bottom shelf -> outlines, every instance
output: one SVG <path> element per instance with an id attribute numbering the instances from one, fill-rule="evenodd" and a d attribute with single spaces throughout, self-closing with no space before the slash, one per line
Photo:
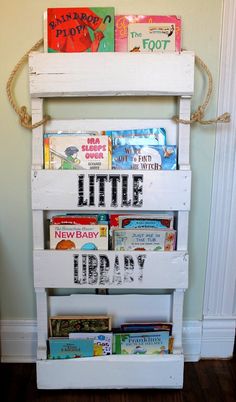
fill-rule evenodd
<path id="1" fill-rule="evenodd" d="M 184 357 L 182 353 L 178 355 L 150 356 L 139 356 L 131 355 L 127 356 L 121 355 L 116 355 L 92 358 L 73 359 L 63 360 L 37 360 L 37 383 L 38 389 L 109 389 L 132 388 L 182 388 L 183 384 Z"/>

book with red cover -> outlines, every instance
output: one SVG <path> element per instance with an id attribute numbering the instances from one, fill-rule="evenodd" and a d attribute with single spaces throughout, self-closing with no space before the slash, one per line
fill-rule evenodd
<path id="1" fill-rule="evenodd" d="M 88 8 L 74 7 L 72 8 L 47 8 L 47 14 L 45 28 L 47 32 L 45 34 L 48 44 L 47 48 L 48 52 L 110 52 L 114 51 L 114 7 L 98 7 Z"/>
<path id="2" fill-rule="evenodd" d="M 98 224 L 98 220 L 97 216 L 87 216 L 69 215 L 58 215 L 52 217 L 50 223 L 53 225 L 70 225 L 68 224 L 75 225 L 94 225 Z"/>

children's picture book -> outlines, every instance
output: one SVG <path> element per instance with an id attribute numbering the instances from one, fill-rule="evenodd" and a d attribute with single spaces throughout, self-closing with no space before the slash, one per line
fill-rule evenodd
<path id="1" fill-rule="evenodd" d="M 158 332 L 154 332 L 126 333 L 114 334 L 113 337 L 114 340 L 113 345 L 113 354 L 124 354 L 128 355 L 133 354 L 141 355 L 161 354 L 169 354 L 169 335 L 168 331 L 160 331 Z"/>
<path id="2" fill-rule="evenodd" d="M 63 250 L 73 249 L 82 250 L 108 250 L 108 225 L 74 225 L 68 224 L 66 225 L 50 225 L 50 249 Z"/>
<path id="3" fill-rule="evenodd" d="M 113 229 L 113 246 L 114 250 L 119 251 L 136 251 L 134 250 L 145 251 L 147 250 L 152 251 L 172 251 L 175 249 L 176 235 L 176 230 L 160 229 L 148 229 Z"/>
<path id="4" fill-rule="evenodd" d="M 68 337 L 70 333 L 79 332 L 88 332 L 86 333 L 95 332 L 110 332 L 112 327 L 112 316 L 102 316 L 96 315 L 94 316 L 53 316 L 49 317 L 49 329 L 50 337 Z"/>
<path id="5" fill-rule="evenodd" d="M 50 223 L 52 225 L 97 225 L 98 223 L 98 217 L 95 215 L 82 215 L 76 214 L 74 215 L 67 214 L 63 215 L 60 215 L 52 216 Z"/>
<path id="6" fill-rule="evenodd" d="M 145 128 L 141 129 L 137 128 L 138 129 L 116 130 L 110 130 L 102 131 L 101 135 L 107 135 L 111 137 L 112 139 L 112 144 L 117 145 L 125 145 L 127 137 L 128 137 L 131 142 L 130 137 L 131 138 L 135 139 L 131 143 L 132 145 L 136 145 L 138 140 L 139 140 L 138 144 L 141 145 L 140 141 L 143 139 L 145 144 L 148 138 L 149 144 L 158 145 L 166 145 L 166 130 L 163 128 Z"/>
<path id="7" fill-rule="evenodd" d="M 112 156 L 112 169 L 143 170 L 176 170 L 177 164 L 177 157 L 176 146 L 172 145 L 168 146 L 154 145 L 149 145 L 148 138 L 145 146 L 142 138 L 142 145 L 139 144 L 135 145 L 130 145 L 134 140 L 138 143 L 137 137 L 135 138 L 126 138 L 126 145 L 113 145 Z M 118 144 L 118 138 L 116 142 Z"/>
<path id="8" fill-rule="evenodd" d="M 172 334 L 172 323 L 162 322 L 150 322 L 146 321 L 148 322 L 128 322 L 120 325 L 122 331 L 125 332 L 150 332 L 163 331 L 167 331 L 171 336 Z"/>
<path id="9" fill-rule="evenodd" d="M 59 338 L 49 338 L 49 359 L 69 359 L 73 358 L 92 357 L 94 354 L 94 347 L 93 340 L 88 338 L 86 339 L 79 339 Z"/>
<path id="10" fill-rule="evenodd" d="M 112 353 L 112 333 L 73 333 L 69 334 L 69 339 L 92 339 L 94 344 L 94 356 L 100 356 L 111 355 Z"/>
<path id="11" fill-rule="evenodd" d="M 144 15 L 117 15 L 115 18 L 115 52 L 128 52 L 128 28 L 129 24 L 144 23 L 150 24 L 154 22 L 156 26 L 160 26 L 165 27 L 166 32 L 172 25 L 172 35 L 170 31 L 170 35 L 169 38 L 174 35 L 175 37 L 175 51 L 180 52 L 181 50 L 181 18 L 173 15 L 171 16 Z M 139 49 L 134 49 L 134 51 L 139 51 Z"/>
<path id="12" fill-rule="evenodd" d="M 84 169 L 105 170 L 110 168 L 111 154 L 111 145 L 109 137 L 100 135 L 89 134 L 85 135 L 78 133 L 46 133 L 44 136 L 44 165 L 45 169 L 60 169 L 79 170 Z"/>
<path id="13" fill-rule="evenodd" d="M 132 24 L 132 23 L 128 25 L 128 52 L 164 52 L 175 51 L 175 25 L 170 23 L 136 23 Z"/>
<path id="14" fill-rule="evenodd" d="M 114 7 L 94 7 L 90 8 L 84 7 L 75 7 L 69 8 L 48 8 L 46 14 L 45 35 L 47 42 L 47 52 L 114 52 Z"/>
<path id="15" fill-rule="evenodd" d="M 172 215 L 166 215 L 144 214 L 142 215 L 120 215 L 118 218 L 118 225 L 120 228 L 129 229 L 152 228 L 157 229 L 173 229 L 173 224 L 174 216 Z"/>

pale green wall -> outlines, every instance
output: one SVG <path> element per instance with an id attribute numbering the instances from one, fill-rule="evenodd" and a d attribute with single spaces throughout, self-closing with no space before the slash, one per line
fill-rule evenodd
<path id="1" fill-rule="evenodd" d="M 174 0 L 170 1 L 156 0 L 144 0 L 129 1 L 121 0 L 77 1 L 73 0 L 69 2 L 57 0 L 49 1 L 16 0 L 10 1 L 3 0 L 1 7 L 0 37 L 1 41 L 1 72 L 0 76 L 1 90 L 1 155 L 0 159 L 1 189 L 0 255 L 1 263 L 1 319 L 35 319 L 35 300 L 33 286 L 32 261 L 32 236 L 30 202 L 31 132 L 19 126 L 17 117 L 10 106 L 6 96 L 5 85 L 11 70 L 20 58 L 43 34 L 42 14 L 47 7 L 70 6 L 115 6 L 116 14 L 172 14 L 181 15 L 183 22 L 182 44 L 184 48 L 195 51 L 206 63 L 212 72 L 214 83 L 214 94 L 206 117 L 216 116 L 217 86 L 219 63 L 219 46 L 222 0 Z M 191 140 L 191 161 L 193 173 L 192 210 L 190 220 L 190 286 L 186 294 L 184 319 L 201 319 L 206 264 L 213 163 L 215 136 L 215 126 L 205 127 L 197 125 L 192 129 Z M 138 99 L 114 100 L 113 105 L 108 98 L 99 103 L 95 98 L 85 101 L 48 101 L 48 113 L 56 118 L 77 117 L 171 117 L 175 112 L 175 102 L 166 98 L 159 101 L 155 99 L 147 100 Z M 16 98 L 20 105 L 29 104 L 27 69 L 23 68 L 16 86 Z M 196 70 L 195 94 L 193 100 L 193 109 L 200 104 L 205 92 L 206 82 Z"/>

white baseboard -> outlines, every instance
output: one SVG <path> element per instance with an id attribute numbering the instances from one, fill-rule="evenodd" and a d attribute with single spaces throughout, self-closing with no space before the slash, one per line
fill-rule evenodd
<path id="1" fill-rule="evenodd" d="M 204 318 L 203 325 L 202 339 L 201 346 L 201 358 L 228 358 L 232 357 L 234 348 L 236 318 L 228 319 L 224 319 Z"/>
<path id="2" fill-rule="evenodd" d="M 234 343 L 235 320 L 209 320 L 204 323 L 202 328 L 202 321 L 184 321 L 183 326 L 183 346 L 185 361 L 192 362 L 198 361 L 202 358 L 224 358 L 232 356 Z M 17 363 L 36 362 L 37 337 L 37 325 L 36 321 L 30 320 L 1 320 L 1 361 L 9 363 Z"/>

